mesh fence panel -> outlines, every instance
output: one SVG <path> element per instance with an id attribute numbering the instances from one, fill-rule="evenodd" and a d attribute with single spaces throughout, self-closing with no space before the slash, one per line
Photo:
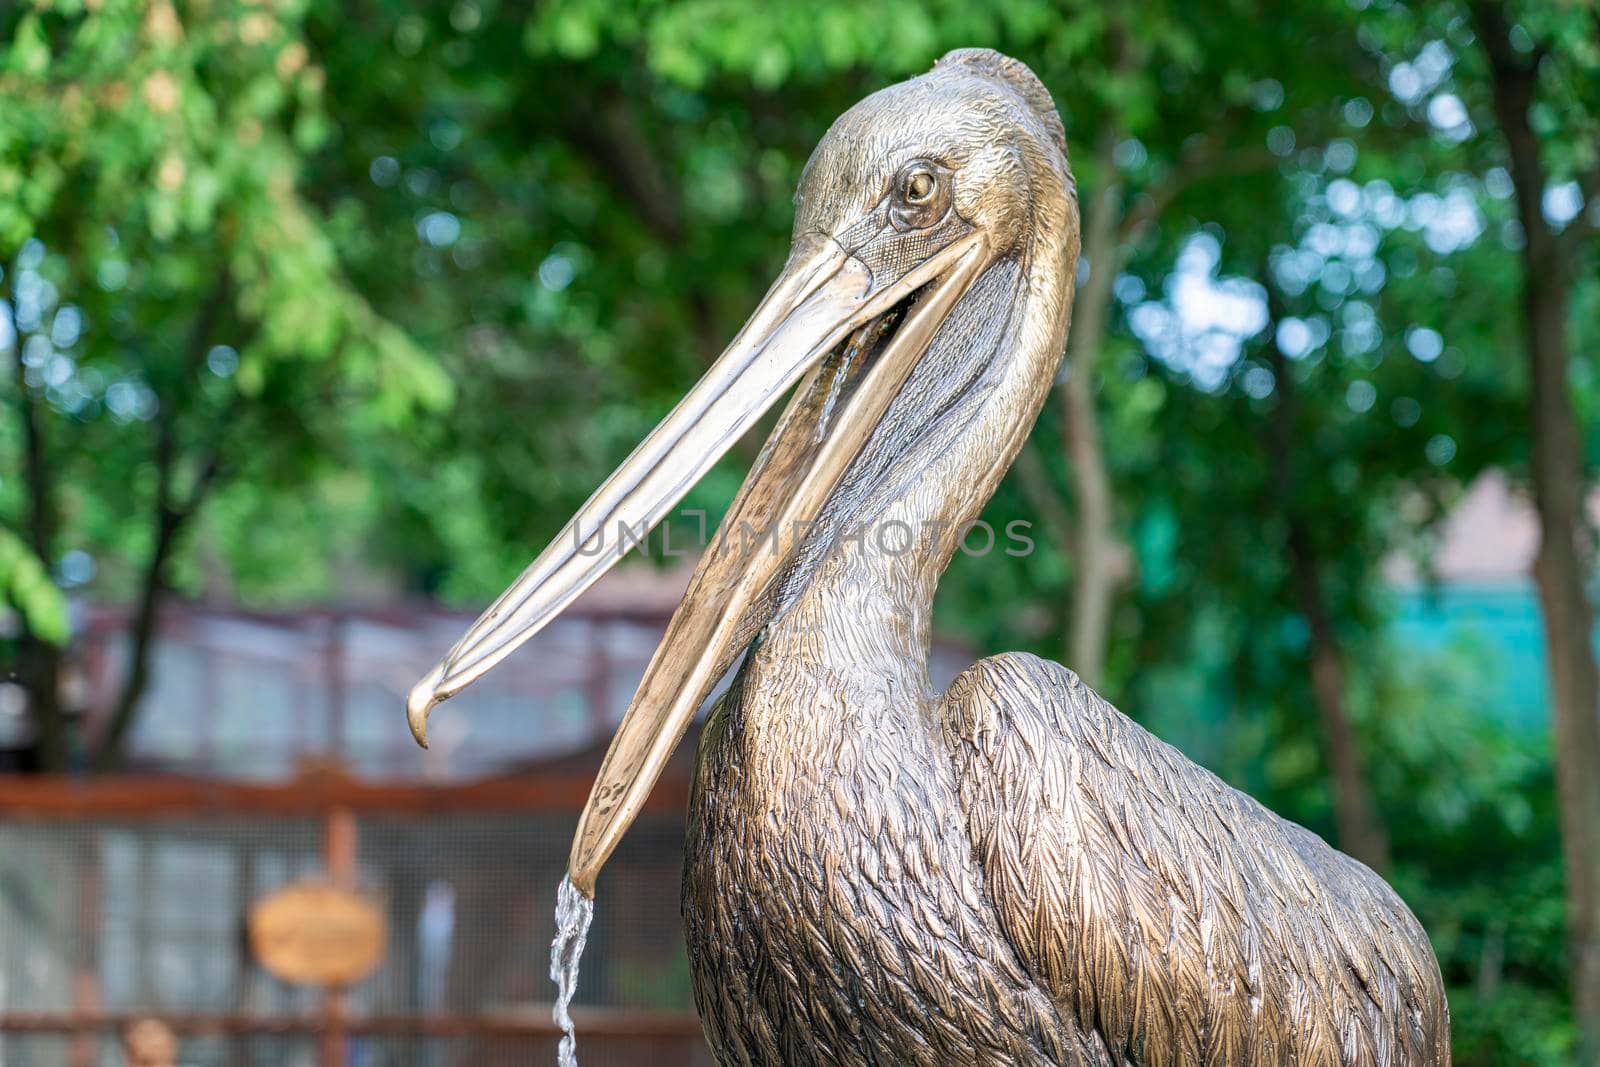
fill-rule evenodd
<path id="1" fill-rule="evenodd" d="M 58 1067 L 71 1063 L 74 1040 L 65 1036 L 38 1034 L 12 1034 L 0 1033 L 0 1067 Z M 91 1040 L 90 1045 L 96 1064 L 110 1063 L 121 1064 L 120 1059 L 112 1058 L 117 1055 L 113 1041 L 103 1040 Z"/>
<path id="2" fill-rule="evenodd" d="M 382 888 L 393 932 L 390 964 L 354 992 L 358 1008 L 375 1014 L 492 1012 L 551 999 L 548 964 L 557 886 L 565 871 L 573 823 L 571 816 L 453 816 L 422 819 L 369 817 L 360 820 L 360 873 L 363 884 Z M 632 829 L 602 878 L 594 924 L 580 974 L 579 1004 L 692 1011 L 678 905 L 683 835 L 679 821 L 646 816 Z"/>
<path id="3" fill-rule="evenodd" d="M 157 1017 L 185 1030 L 180 1064 L 311 1067 L 321 1062 L 314 1026 L 326 1007 L 322 991 L 286 985 L 262 969 L 249 955 L 244 921 L 251 902 L 294 881 L 325 879 L 323 818 L 220 811 L 209 815 L 92 820 L 16 819 L 0 822 L 0 1016 L 63 1016 L 90 1011 L 104 1018 Z M 548 1021 L 552 989 L 547 975 L 556 887 L 564 871 L 575 814 L 510 812 L 422 814 L 357 811 L 356 887 L 380 903 L 389 921 L 385 962 L 344 998 L 353 1033 L 346 1045 L 348 1067 L 492 1065 L 554 1062 L 554 1040 L 541 1034 L 502 1035 Z M 709 1062 L 693 1027 L 681 1024 L 693 1009 L 678 904 L 683 842 L 682 819 L 646 813 L 605 870 L 576 1002 L 607 1020 L 600 1033 L 578 1033 L 586 1067 L 642 1063 L 658 1067 Z M 123 1063 L 115 1031 L 72 1037 L 0 1030 L 0 1067 L 108 1067 Z M 653 1037 L 631 1036 L 618 1021 L 643 1010 L 649 1019 L 679 1020 Z M 404 1020 L 456 1020 L 448 1036 L 424 1036 Z M 484 1022 L 484 1036 L 461 1036 L 461 1020 Z M 360 1034 L 364 1020 L 382 1033 Z"/>

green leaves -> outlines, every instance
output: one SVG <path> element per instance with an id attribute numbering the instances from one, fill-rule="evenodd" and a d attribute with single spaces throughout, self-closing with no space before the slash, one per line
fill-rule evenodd
<path id="1" fill-rule="evenodd" d="M 41 18 L 36 12 L 28 12 L 18 23 L 13 40 L 5 58 L 4 71 L 28 78 L 41 78 L 47 73 L 51 62 L 51 51 Z"/>
<path id="2" fill-rule="evenodd" d="M 62 520 L 51 552 L 85 549 L 101 563 L 95 596 L 126 596 L 144 553 L 152 508 L 181 506 L 186 487 L 200 492 L 215 469 L 222 480 L 250 474 L 284 486 L 316 478 L 326 458 L 360 435 L 394 433 L 450 407 L 454 385 L 437 359 L 351 285 L 341 251 L 342 232 L 303 192 L 308 172 L 339 129 L 325 108 L 326 69 L 305 32 L 306 4 L 218 1 L 204 6 L 108 2 L 91 6 L 55 3 L 0 23 L 0 267 L 18 312 L 6 359 L 27 352 L 26 394 L 39 414 L 49 461 L 48 505 Z M 37 569 L 21 564 L 12 591 L 47 614 Z M 170 463 L 176 501 L 159 501 L 156 462 Z M 15 469 L 18 443 L 0 434 L 1 470 Z M 0 515 L 17 505 L 21 486 L 0 484 Z M 8 420 L 24 399 L 15 385 L 0 387 Z M 52 327 L 63 313 L 79 324 L 69 331 Z"/>
<path id="3" fill-rule="evenodd" d="M 69 636 L 69 624 L 65 598 L 52 580 L 46 568 L 19 537 L 8 529 L 0 528 L 0 596 L 18 612 L 29 631 L 41 640 L 58 645 L 64 644 Z"/>

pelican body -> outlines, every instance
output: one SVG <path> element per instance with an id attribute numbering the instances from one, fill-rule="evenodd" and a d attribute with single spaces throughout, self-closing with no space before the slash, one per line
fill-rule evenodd
<path id="1" fill-rule="evenodd" d="M 1121 715 L 1064 667 L 1018 653 L 981 660 L 940 693 L 927 678 L 932 606 L 937 579 L 1020 447 L 1051 387 L 1064 348 L 1078 255 L 1078 211 L 1062 126 L 1046 90 L 1021 62 L 976 48 L 949 53 L 927 74 L 873 94 L 840 117 L 819 145 L 802 177 L 787 268 L 724 356 L 412 693 L 407 713 L 420 742 L 432 707 L 494 666 L 618 559 L 630 539 L 579 551 L 612 523 L 654 522 L 785 391 L 794 395 L 701 563 L 607 755 L 575 836 L 569 875 L 586 895 L 699 706 L 730 668 L 738 670 L 703 730 L 690 806 L 683 906 L 697 1005 L 717 1061 L 744 1065 L 1448 1065 L 1448 1013 L 1437 963 L 1421 926 L 1377 874 L 1227 785 Z"/>

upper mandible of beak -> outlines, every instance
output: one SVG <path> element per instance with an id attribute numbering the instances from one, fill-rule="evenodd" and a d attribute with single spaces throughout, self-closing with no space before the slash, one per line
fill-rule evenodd
<path id="1" fill-rule="evenodd" d="M 624 556 L 636 538 L 616 535 L 624 527 L 632 532 L 653 527 L 798 379 L 857 325 L 865 313 L 871 280 L 865 268 L 829 238 L 820 236 L 798 245 L 785 268 L 743 329 L 705 376 L 588 500 L 521 576 L 484 612 L 443 659 L 412 687 L 407 699 L 407 721 L 417 742 L 426 748 L 427 722 L 433 708 L 484 674 L 537 632 Z"/>

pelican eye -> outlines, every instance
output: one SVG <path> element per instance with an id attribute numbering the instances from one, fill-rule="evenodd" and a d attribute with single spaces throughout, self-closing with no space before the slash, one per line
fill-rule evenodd
<path id="1" fill-rule="evenodd" d="M 950 173 L 947 168 L 927 160 L 917 160 L 908 164 L 896 175 L 892 188 L 891 219 L 897 230 L 920 229 L 935 223 L 946 214 L 950 200 Z"/>

